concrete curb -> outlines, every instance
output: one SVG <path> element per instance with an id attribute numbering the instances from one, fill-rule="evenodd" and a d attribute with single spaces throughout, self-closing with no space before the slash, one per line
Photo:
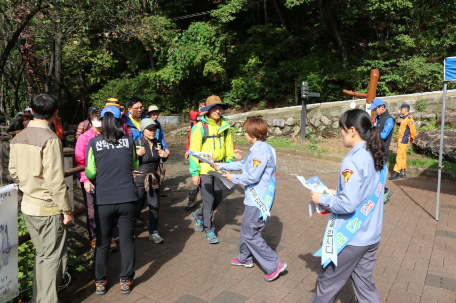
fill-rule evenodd
<path id="1" fill-rule="evenodd" d="M 345 158 L 343 157 L 327 154 L 324 154 L 301 150 L 293 149 L 291 148 L 275 147 L 276 152 L 318 159 L 337 162 L 340 162 Z M 407 168 L 406 173 L 412 175 L 430 179 L 438 179 L 438 169 L 418 167 L 411 166 Z M 455 182 L 456 180 L 456 172 L 443 170 L 441 176 L 442 180 L 452 181 Z M 240 145 L 236 144 L 239 148 L 247 151 L 250 147 L 246 145 Z M 390 165 L 388 168 L 392 173 L 394 165 Z"/>

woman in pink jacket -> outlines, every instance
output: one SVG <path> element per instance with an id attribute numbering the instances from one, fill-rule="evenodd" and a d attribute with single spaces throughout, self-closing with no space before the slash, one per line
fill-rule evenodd
<path id="1" fill-rule="evenodd" d="M 86 151 L 89 140 L 95 137 L 101 133 L 101 109 L 96 109 L 91 111 L 88 118 L 90 129 L 79 136 L 75 148 L 75 157 L 76 167 L 85 166 Z M 95 194 L 95 185 L 86 176 L 84 171 L 80 173 L 80 181 L 83 192 L 84 202 L 87 208 L 87 227 L 92 251 L 94 251 L 96 246 L 96 231 L 94 204 Z M 113 239 L 110 248 L 111 251 L 116 249 L 116 244 Z"/>

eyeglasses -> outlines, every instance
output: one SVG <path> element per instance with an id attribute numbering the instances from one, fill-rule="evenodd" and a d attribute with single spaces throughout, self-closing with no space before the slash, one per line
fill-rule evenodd
<path id="1" fill-rule="evenodd" d="M 140 106 L 142 107 L 132 107 L 133 110 L 141 110 L 145 107 Z"/>

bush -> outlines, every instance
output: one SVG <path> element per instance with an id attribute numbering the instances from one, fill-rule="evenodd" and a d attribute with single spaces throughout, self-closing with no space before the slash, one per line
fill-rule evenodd
<path id="1" fill-rule="evenodd" d="M 416 103 L 416 109 L 419 113 L 420 112 L 424 111 L 425 107 L 425 104 L 424 100 L 418 100 Z"/>

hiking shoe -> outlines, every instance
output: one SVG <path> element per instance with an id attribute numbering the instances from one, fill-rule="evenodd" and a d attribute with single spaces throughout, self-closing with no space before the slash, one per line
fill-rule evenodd
<path id="1" fill-rule="evenodd" d="M 121 278 L 120 282 L 121 286 L 121 293 L 124 294 L 130 294 L 133 283 L 133 279 L 131 280 L 122 280 Z"/>
<path id="2" fill-rule="evenodd" d="M 188 204 L 185 208 L 185 210 L 191 210 L 196 206 L 197 202 L 197 198 L 198 197 L 194 196 L 189 195 L 188 200 Z"/>
<path id="3" fill-rule="evenodd" d="M 392 196 L 393 192 L 394 191 L 389 190 L 391 189 L 385 188 L 384 199 L 384 204 L 385 204 L 390 200 L 388 199 Z"/>
<path id="4" fill-rule="evenodd" d="M 96 239 L 91 239 L 90 242 L 91 251 L 93 251 L 94 253 L 96 246 Z"/>
<path id="5" fill-rule="evenodd" d="M 109 280 L 106 280 L 102 281 L 96 281 L 96 295 L 105 295 L 107 291 L 106 288 L 108 281 Z"/>
<path id="6" fill-rule="evenodd" d="M 254 266 L 253 261 L 249 261 L 245 263 L 243 263 L 239 262 L 236 258 L 232 259 L 231 258 L 230 262 L 232 265 L 239 266 L 243 266 L 247 268 L 252 268 Z"/>
<path id="7" fill-rule="evenodd" d="M 400 173 L 399 174 L 399 178 L 406 178 L 406 176 L 405 169 L 401 169 Z"/>
<path id="8" fill-rule="evenodd" d="M 110 252 L 114 252 L 117 251 L 117 245 L 115 241 L 113 240 L 115 239 L 111 239 L 111 242 L 109 250 Z"/>
<path id="9" fill-rule="evenodd" d="M 196 211 L 191 213 L 191 219 L 195 222 L 194 225 L 194 229 L 198 232 L 203 232 L 203 221 L 201 220 L 197 220 L 195 214 Z"/>
<path id="10" fill-rule="evenodd" d="M 280 274 L 281 273 L 287 268 L 287 264 L 281 261 L 280 261 L 279 265 L 277 269 L 277 270 L 270 274 L 266 275 L 265 276 L 265 280 L 268 282 L 270 282 L 278 278 Z"/>
<path id="11" fill-rule="evenodd" d="M 207 242 L 210 244 L 215 244 L 219 243 L 219 242 L 216 236 L 213 232 L 208 232 L 210 233 L 207 233 L 205 237 Z"/>
<path id="12" fill-rule="evenodd" d="M 154 231 L 153 233 L 149 235 L 149 239 L 150 241 L 154 241 L 157 244 L 163 243 L 164 241 L 165 240 L 161 237 L 160 236 L 157 231 Z"/>
<path id="13" fill-rule="evenodd" d="M 399 177 L 399 173 L 395 172 L 389 177 L 389 180 L 397 180 Z"/>
<path id="14" fill-rule="evenodd" d="M 140 216 L 138 219 L 137 217 L 136 223 L 136 227 L 143 227 L 145 225 L 144 221 Z"/>

